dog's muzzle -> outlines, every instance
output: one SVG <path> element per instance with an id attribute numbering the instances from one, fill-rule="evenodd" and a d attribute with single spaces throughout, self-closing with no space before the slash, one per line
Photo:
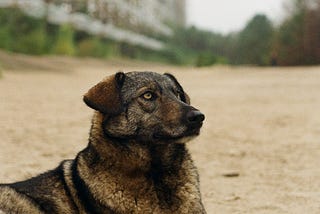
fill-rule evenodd
<path id="1" fill-rule="evenodd" d="M 162 139 L 175 140 L 187 137 L 199 135 L 200 131 L 200 129 L 202 126 L 203 122 L 206 116 L 199 111 L 195 109 L 191 109 L 193 110 L 189 110 L 185 115 L 183 119 L 183 122 L 186 128 L 184 132 L 175 136 L 174 134 L 173 136 L 165 132 L 161 132 L 161 131 L 154 134 L 153 137 L 157 139 Z"/>
<path id="2" fill-rule="evenodd" d="M 200 112 L 201 111 L 195 110 L 190 110 L 186 115 L 187 122 L 189 131 L 196 131 L 197 133 L 202 126 L 203 122 L 205 118 L 205 115 Z"/>

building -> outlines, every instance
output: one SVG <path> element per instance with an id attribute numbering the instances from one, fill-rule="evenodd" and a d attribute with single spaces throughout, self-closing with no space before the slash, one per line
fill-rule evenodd
<path id="1" fill-rule="evenodd" d="M 36 17 L 45 17 L 48 22 L 59 25 L 68 24 L 79 30 L 85 31 L 91 34 L 113 39 L 117 41 L 122 41 L 137 45 L 140 45 L 152 49 L 159 50 L 163 48 L 164 44 L 155 39 L 160 35 L 167 36 L 172 35 L 172 27 L 179 26 L 184 26 L 186 21 L 185 4 L 185 0 L 0 0 L 0 7 L 18 7 L 28 15 Z"/>
<path id="2" fill-rule="evenodd" d="M 88 0 L 88 10 L 91 15 L 105 23 L 110 23 L 118 27 L 127 29 L 141 33 L 158 33 L 166 35 L 170 35 L 172 31 L 169 26 L 184 26 L 186 18 L 185 9 L 185 0 Z"/>

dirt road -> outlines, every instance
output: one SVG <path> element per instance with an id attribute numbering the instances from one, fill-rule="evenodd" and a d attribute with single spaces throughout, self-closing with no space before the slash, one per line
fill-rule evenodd
<path id="1" fill-rule="evenodd" d="M 86 146 L 92 111 L 82 101 L 82 96 L 86 90 L 105 76 L 120 70 L 126 71 L 137 70 L 151 70 L 159 72 L 170 72 L 176 75 L 190 96 L 193 104 L 206 114 L 206 119 L 201 136 L 188 145 L 200 172 L 202 195 L 208 213 L 273 213 L 277 214 L 292 213 L 301 213 L 316 214 L 320 212 L 320 67 L 280 68 L 215 67 L 202 69 L 175 67 L 147 63 L 113 60 L 105 62 L 91 59 L 79 59 L 52 57 L 37 58 L 0 53 L 0 60 L 2 64 L 3 76 L 0 81 L 0 183 L 24 179 L 57 166 L 62 159 L 73 158 L 77 152 Z"/>

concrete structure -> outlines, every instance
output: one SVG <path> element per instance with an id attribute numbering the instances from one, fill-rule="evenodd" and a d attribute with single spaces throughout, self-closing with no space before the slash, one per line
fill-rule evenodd
<path id="1" fill-rule="evenodd" d="M 117 26 L 144 33 L 153 32 L 167 35 L 171 35 L 171 30 L 168 25 L 185 25 L 185 0 L 88 0 L 88 11 L 94 16 L 107 23 L 111 23 Z"/>
<path id="2" fill-rule="evenodd" d="M 56 24 L 63 24 L 68 23 L 72 25 L 77 29 L 86 31 L 92 34 L 99 35 L 119 41 L 123 41 L 153 49 L 162 49 L 164 45 L 152 37 L 155 35 L 163 35 L 168 36 L 172 35 L 172 30 L 169 26 L 185 26 L 185 0 L 0 0 L 0 7 L 18 7 L 26 13 L 32 16 L 39 17 L 46 17 L 49 22 Z"/>

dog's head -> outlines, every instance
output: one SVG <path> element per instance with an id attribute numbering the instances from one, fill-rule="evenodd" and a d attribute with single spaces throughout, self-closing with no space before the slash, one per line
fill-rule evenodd
<path id="1" fill-rule="evenodd" d="M 124 73 L 120 72 L 102 81 L 90 89 L 84 96 L 84 102 L 90 107 L 100 112 L 104 117 L 102 125 L 105 135 L 112 138 L 125 139 L 134 139 L 146 142 L 173 142 L 180 143 L 185 142 L 193 137 L 198 135 L 204 119 L 204 115 L 201 112 L 190 105 L 190 99 L 174 76 L 170 74 L 161 74 L 150 72 L 134 72 Z"/>

